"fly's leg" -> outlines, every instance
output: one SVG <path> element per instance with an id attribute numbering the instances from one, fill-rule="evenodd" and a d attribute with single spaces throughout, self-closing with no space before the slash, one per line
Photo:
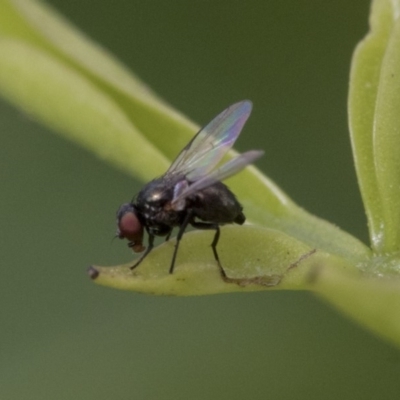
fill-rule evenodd
<path id="1" fill-rule="evenodd" d="M 203 222 L 199 222 L 191 221 L 191 225 L 196 228 L 198 229 L 205 230 L 214 230 L 216 231 L 212 242 L 211 245 L 215 259 L 219 268 L 219 272 L 224 281 L 229 280 L 220 262 L 219 257 L 217 251 L 217 246 L 220 236 L 220 228 L 218 224 L 207 223 Z"/>
<path id="2" fill-rule="evenodd" d="M 172 233 L 172 228 L 171 230 L 168 234 L 165 239 L 165 242 L 169 241 L 170 238 Z"/>
<path id="3" fill-rule="evenodd" d="M 149 234 L 148 245 L 144 253 L 134 265 L 130 267 L 131 270 L 135 269 L 145 258 L 151 251 L 153 249 L 154 245 L 154 235 Z"/>
<path id="4" fill-rule="evenodd" d="M 175 247 L 170 267 L 169 272 L 171 275 L 173 272 L 176 258 L 180 242 L 181 239 L 188 225 L 191 221 L 193 212 L 190 209 L 184 218 L 183 222 L 179 228 L 178 234 L 177 235 Z M 168 239 L 170 235 L 169 233 L 168 237 Z"/>

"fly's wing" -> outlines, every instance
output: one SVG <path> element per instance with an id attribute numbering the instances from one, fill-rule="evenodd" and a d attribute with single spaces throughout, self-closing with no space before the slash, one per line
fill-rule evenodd
<path id="1" fill-rule="evenodd" d="M 239 155 L 213 171 L 209 174 L 203 177 L 196 181 L 191 185 L 186 188 L 173 200 L 172 204 L 175 204 L 180 201 L 192 194 L 213 184 L 218 181 L 221 181 L 237 173 L 253 162 L 264 154 L 264 151 L 260 150 L 252 150 Z"/>
<path id="2" fill-rule="evenodd" d="M 192 182 L 202 178 L 210 172 L 218 163 L 229 149 L 233 146 L 252 110 L 252 103 L 247 100 L 232 105 L 217 116 L 206 126 L 200 130 L 181 152 L 166 173 L 166 175 L 175 174 L 185 175 L 186 179 Z"/>

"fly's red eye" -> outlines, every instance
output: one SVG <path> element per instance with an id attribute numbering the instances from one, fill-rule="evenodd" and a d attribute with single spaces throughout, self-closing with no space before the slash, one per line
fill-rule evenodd
<path id="1" fill-rule="evenodd" d="M 142 225 L 134 212 L 128 211 L 123 214 L 119 219 L 118 223 L 119 233 L 118 237 L 127 239 L 131 242 L 136 245 L 141 245 L 143 237 L 143 229 Z"/>

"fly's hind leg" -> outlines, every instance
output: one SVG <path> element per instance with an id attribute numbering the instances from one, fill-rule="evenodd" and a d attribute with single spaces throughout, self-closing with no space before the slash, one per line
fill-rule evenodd
<path id="1" fill-rule="evenodd" d="M 191 221 L 191 225 L 194 227 L 198 229 L 205 230 L 215 230 L 215 233 L 214 238 L 211 244 L 212 249 L 213 251 L 214 257 L 217 263 L 221 277 L 226 281 L 229 280 L 220 262 L 217 250 L 217 246 L 220 236 L 220 228 L 218 224 L 214 224 L 210 223 L 202 222 Z"/>
<path id="2" fill-rule="evenodd" d="M 165 239 L 165 242 L 169 241 L 170 238 L 173 230 L 171 228 L 171 230 L 167 235 Z"/>

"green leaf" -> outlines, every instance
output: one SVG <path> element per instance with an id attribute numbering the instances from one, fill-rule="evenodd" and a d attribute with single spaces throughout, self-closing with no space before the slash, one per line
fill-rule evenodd
<path id="1" fill-rule="evenodd" d="M 349 102 L 349 116 L 352 144 L 358 178 L 369 223 L 371 242 L 375 252 L 399 251 L 400 247 L 400 160 L 398 153 L 400 142 L 400 69 L 400 24 L 399 17 L 400 1 L 378 0 L 373 2 L 370 20 L 371 30 L 367 36 L 358 46 L 354 54 L 351 72 Z"/>
<path id="2" fill-rule="evenodd" d="M 12 102 L 57 130 L 68 138 L 91 150 L 101 158 L 117 165 L 121 168 L 135 170 L 138 176 L 144 179 L 149 179 L 161 169 L 165 169 L 169 163 L 161 153 L 148 141 L 125 115 L 111 98 L 83 76 L 47 53 L 42 51 L 19 40 L 0 37 L 0 91 Z M 140 146 L 141 150 L 132 158 L 132 149 Z"/>
<path id="3" fill-rule="evenodd" d="M 373 249 L 373 257 L 357 266 L 364 272 L 364 277 L 348 275 L 327 265 L 316 272 L 314 290 L 322 297 L 328 300 L 338 308 L 365 326 L 396 344 L 400 345 L 400 282 L 399 278 L 400 268 L 399 238 L 400 222 L 400 159 L 398 155 L 400 144 L 400 77 L 398 73 L 400 69 L 400 1 L 375 0 L 372 5 L 370 21 L 371 30 L 366 37 L 358 46 L 353 57 L 350 82 L 349 107 L 350 130 L 357 173 L 369 224 L 371 241 Z"/>
<path id="4" fill-rule="evenodd" d="M 176 241 L 171 240 L 157 247 L 138 267 L 131 271 L 129 267 L 135 263 L 114 267 L 104 267 L 94 266 L 89 269 L 89 273 L 96 283 L 120 289 L 138 291 L 144 293 L 159 295 L 200 295 L 220 293 L 256 291 L 273 288 L 282 289 L 305 289 L 309 288 L 310 272 L 319 266 L 329 265 L 348 271 L 357 271 L 352 264 L 340 258 L 318 251 L 280 232 L 256 226 L 227 226 L 222 229 L 218 249 L 218 253 L 223 267 L 229 279 L 225 280 L 221 277 L 210 246 L 214 233 L 209 231 L 193 231 L 185 235 L 181 241 L 177 263 L 173 275 L 169 274 L 169 265 Z"/>
<path id="5" fill-rule="evenodd" d="M 359 276 L 330 267 L 324 267 L 316 271 L 313 280 L 314 284 L 312 289 L 322 297 L 332 303 L 339 309 L 347 315 L 369 329 L 399 346 L 400 346 L 400 280 L 397 278 L 391 278 L 387 277 L 379 279 L 368 277 L 361 278 Z M 399 265 L 397 258 L 397 269 Z"/>
<path id="6" fill-rule="evenodd" d="M 384 230 L 385 244 L 383 251 L 395 252 L 400 250 L 400 159 L 399 155 L 400 143 L 400 31 L 400 19 L 397 14 L 400 7 L 400 2 L 392 2 L 393 8 L 396 4 L 398 8 L 393 10 L 394 22 L 383 60 L 378 91 L 374 129 L 374 145 L 376 172 L 378 181 L 378 186 L 382 202 L 384 222 Z"/>

